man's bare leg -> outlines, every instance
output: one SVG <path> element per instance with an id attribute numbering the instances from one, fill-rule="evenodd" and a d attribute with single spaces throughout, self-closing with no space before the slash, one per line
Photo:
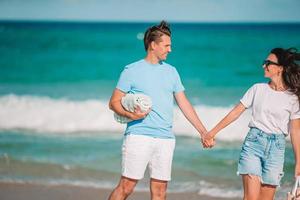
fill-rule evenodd
<path id="1" fill-rule="evenodd" d="M 150 184 L 151 196 L 151 200 L 166 200 L 167 183 L 169 182 L 155 179 L 151 179 Z"/>
<path id="2" fill-rule="evenodd" d="M 123 200 L 127 199 L 127 198 L 133 191 L 138 181 L 139 180 L 136 180 L 125 177 L 122 176 L 118 185 L 112 192 L 110 195 L 108 200 Z"/>

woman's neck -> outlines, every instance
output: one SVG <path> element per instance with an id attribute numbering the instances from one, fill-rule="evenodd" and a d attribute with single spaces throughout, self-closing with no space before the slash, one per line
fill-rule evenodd
<path id="1" fill-rule="evenodd" d="M 282 79 L 283 78 L 277 78 L 275 79 L 276 78 L 272 79 L 271 80 L 269 83 L 270 87 L 275 90 L 278 91 L 285 91 L 287 88 L 284 83 Z"/>

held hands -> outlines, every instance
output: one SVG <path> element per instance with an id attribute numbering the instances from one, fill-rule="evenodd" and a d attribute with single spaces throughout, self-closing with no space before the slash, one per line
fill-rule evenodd
<path id="1" fill-rule="evenodd" d="M 212 148 L 215 144 L 215 140 L 210 132 L 208 132 L 202 135 L 202 139 L 201 139 L 203 147 L 206 148 Z"/>

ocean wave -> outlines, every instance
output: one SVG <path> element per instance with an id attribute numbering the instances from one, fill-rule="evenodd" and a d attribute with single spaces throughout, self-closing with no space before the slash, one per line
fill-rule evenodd
<path id="1" fill-rule="evenodd" d="M 26 180 L 22 179 L 6 178 L 2 178 L 1 180 L 0 178 L 0 182 L 3 183 L 30 184 L 37 184 L 47 186 L 59 186 L 63 185 L 76 186 L 87 188 L 112 189 L 115 185 L 116 184 L 104 181 L 95 182 L 85 181 L 64 180 Z"/>
<path id="2" fill-rule="evenodd" d="M 231 198 L 242 198 L 243 194 L 243 193 L 241 189 L 232 188 L 218 187 L 218 186 L 204 181 L 200 181 L 200 188 L 201 188 L 198 193 L 198 194 L 203 195 L 214 197 Z"/>
<path id="3" fill-rule="evenodd" d="M 114 121 L 113 112 L 108 107 L 108 102 L 104 102 L 100 100 L 94 99 L 82 101 L 76 101 L 65 99 L 53 99 L 48 97 L 28 96 L 24 95 L 20 96 L 12 94 L 0 97 L 0 130 L 15 130 L 19 129 L 37 132 L 56 133 L 91 132 L 114 132 L 119 133 L 124 131 L 125 126 Z M 217 139 L 227 141 L 242 140 L 245 136 L 248 129 L 247 125 L 250 119 L 250 113 L 246 112 L 235 122 L 221 131 L 217 138 Z M 232 107 L 217 107 L 200 105 L 196 105 L 195 108 L 205 126 L 210 129 L 229 112 Z M 185 118 L 177 106 L 174 110 L 174 123 L 173 130 L 176 135 L 198 137 L 198 134 L 192 126 Z"/>

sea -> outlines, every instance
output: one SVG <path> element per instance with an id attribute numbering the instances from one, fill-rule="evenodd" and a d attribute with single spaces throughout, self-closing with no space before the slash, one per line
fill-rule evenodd
<path id="1" fill-rule="evenodd" d="M 143 33 L 152 23 L 82 22 L 22 21 L 0 21 L 0 182 L 49 184 L 54 185 L 67 184 L 85 187 L 105 188 L 112 189 L 119 181 L 121 169 L 121 147 L 125 125 L 119 124 L 114 120 L 113 113 L 108 107 L 108 102 L 123 68 L 128 64 L 144 58 L 146 53 L 143 44 Z M 272 48 L 279 47 L 287 48 L 292 47 L 300 49 L 300 24 L 278 23 L 171 23 L 172 35 L 172 50 L 166 62 L 175 66 L 185 87 L 185 92 L 205 126 L 210 129 L 230 111 L 251 85 L 260 82 L 267 82 L 263 75 L 262 63 Z M 209 149 L 203 149 L 197 132 L 188 122 L 174 102 L 174 122 L 173 131 L 176 137 L 176 146 L 173 163 L 172 178 L 168 190 L 172 192 L 196 192 L 200 195 L 228 198 L 241 198 L 243 193 L 241 178 L 236 174 L 238 158 L 242 143 L 248 131 L 248 123 L 251 117 L 251 111 L 247 111 L 236 121 L 218 134 L 216 147 Z M 285 157 L 284 174 L 281 187 L 277 189 L 276 199 L 283 199 L 292 186 L 294 171 L 294 153 L 288 137 Z M 146 171 L 145 178 L 138 183 L 137 190 L 149 191 L 149 175 Z"/>

